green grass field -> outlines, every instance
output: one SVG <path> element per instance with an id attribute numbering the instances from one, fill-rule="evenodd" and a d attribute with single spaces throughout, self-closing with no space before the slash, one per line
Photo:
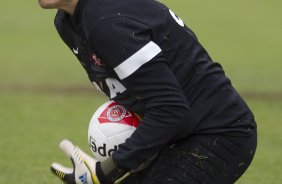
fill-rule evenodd
<path id="1" fill-rule="evenodd" d="M 54 28 L 53 23 L 54 10 L 41 10 L 35 1 L 18 1 L 0 0 L 0 8 L 0 102 L 0 184 L 12 184 L 16 183 L 27 184 L 49 184 L 62 183 L 50 173 L 49 168 L 52 161 L 59 161 L 65 164 L 71 165 L 58 148 L 59 141 L 64 138 L 69 138 L 78 144 L 89 153 L 87 142 L 87 130 L 89 121 L 94 111 L 106 98 L 96 92 L 89 82 L 82 68 L 59 38 Z M 217 1 L 203 1 L 165 0 L 164 2 L 176 13 L 195 31 L 200 41 L 214 59 L 222 64 L 227 74 L 231 78 L 234 85 L 243 96 L 255 114 L 258 125 L 259 139 L 257 152 L 254 161 L 249 169 L 237 183 L 242 184 L 280 184 L 282 180 L 281 170 L 282 162 L 281 156 L 282 152 L 282 123 L 282 92 L 281 73 L 282 25 L 281 21 L 282 13 L 282 1 L 274 0 L 263 1 L 259 0 Z"/>

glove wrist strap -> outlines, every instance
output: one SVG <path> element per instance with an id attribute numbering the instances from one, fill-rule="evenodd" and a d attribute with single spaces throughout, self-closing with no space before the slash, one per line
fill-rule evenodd
<path id="1" fill-rule="evenodd" d="M 107 180 L 105 175 L 102 170 L 101 166 L 101 162 L 97 162 L 96 165 L 96 174 L 98 178 L 100 183 L 103 184 L 109 184 L 109 182 Z"/>
<path id="2" fill-rule="evenodd" d="M 108 176 L 112 171 L 116 169 L 116 166 L 112 158 L 113 157 L 109 157 L 109 158 L 102 162 L 101 163 L 101 168 L 104 174 L 104 175 Z"/>
<path id="3" fill-rule="evenodd" d="M 130 175 L 130 172 L 126 172 L 125 170 L 117 168 L 111 156 L 109 158 L 102 162 L 97 162 L 96 167 L 96 174 L 101 184 L 115 184 L 119 183 L 123 180 Z"/>

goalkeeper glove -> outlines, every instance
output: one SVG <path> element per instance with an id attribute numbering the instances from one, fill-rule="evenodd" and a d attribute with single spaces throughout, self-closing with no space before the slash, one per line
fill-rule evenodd
<path id="1" fill-rule="evenodd" d="M 96 165 L 97 161 L 85 153 L 76 146 L 72 145 L 74 144 L 68 140 L 63 140 L 60 144 L 59 146 L 64 153 L 71 159 L 74 168 L 68 168 L 61 165 L 57 163 L 52 163 L 51 168 L 52 172 L 62 179 L 65 183 L 70 184 L 100 184 L 96 174 Z"/>

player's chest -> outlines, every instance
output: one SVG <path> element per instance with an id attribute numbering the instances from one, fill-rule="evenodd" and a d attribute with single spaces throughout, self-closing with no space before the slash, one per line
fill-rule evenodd
<path id="1" fill-rule="evenodd" d="M 114 99 L 118 96 L 123 94 L 127 89 L 126 88 L 121 82 L 111 67 L 106 66 L 103 61 L 91 48 L 87 43 L 81 39 L 77 37 L 74 41 L 73 48 L 72 50 L 87 73 L 89 79 L 94 86 L 100 91 L 101 91 L 107 95 L 110 99 Z"/>

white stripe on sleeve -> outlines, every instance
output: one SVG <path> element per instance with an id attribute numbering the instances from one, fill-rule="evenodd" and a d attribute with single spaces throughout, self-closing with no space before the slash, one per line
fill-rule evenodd
<path id="1" fill-rule="evenodd" d="M 124 79 L 129 76 L 137 70 L 143 65 L 148 62 L 158 54 L 161 52 L 161 48 L 155 43 L 152 41 L 151 41 L 143 47 L 138 51 L 131 56 L 123 62 L 114 68 L 114 69 L 118 76 L 121 80 Z"/>

